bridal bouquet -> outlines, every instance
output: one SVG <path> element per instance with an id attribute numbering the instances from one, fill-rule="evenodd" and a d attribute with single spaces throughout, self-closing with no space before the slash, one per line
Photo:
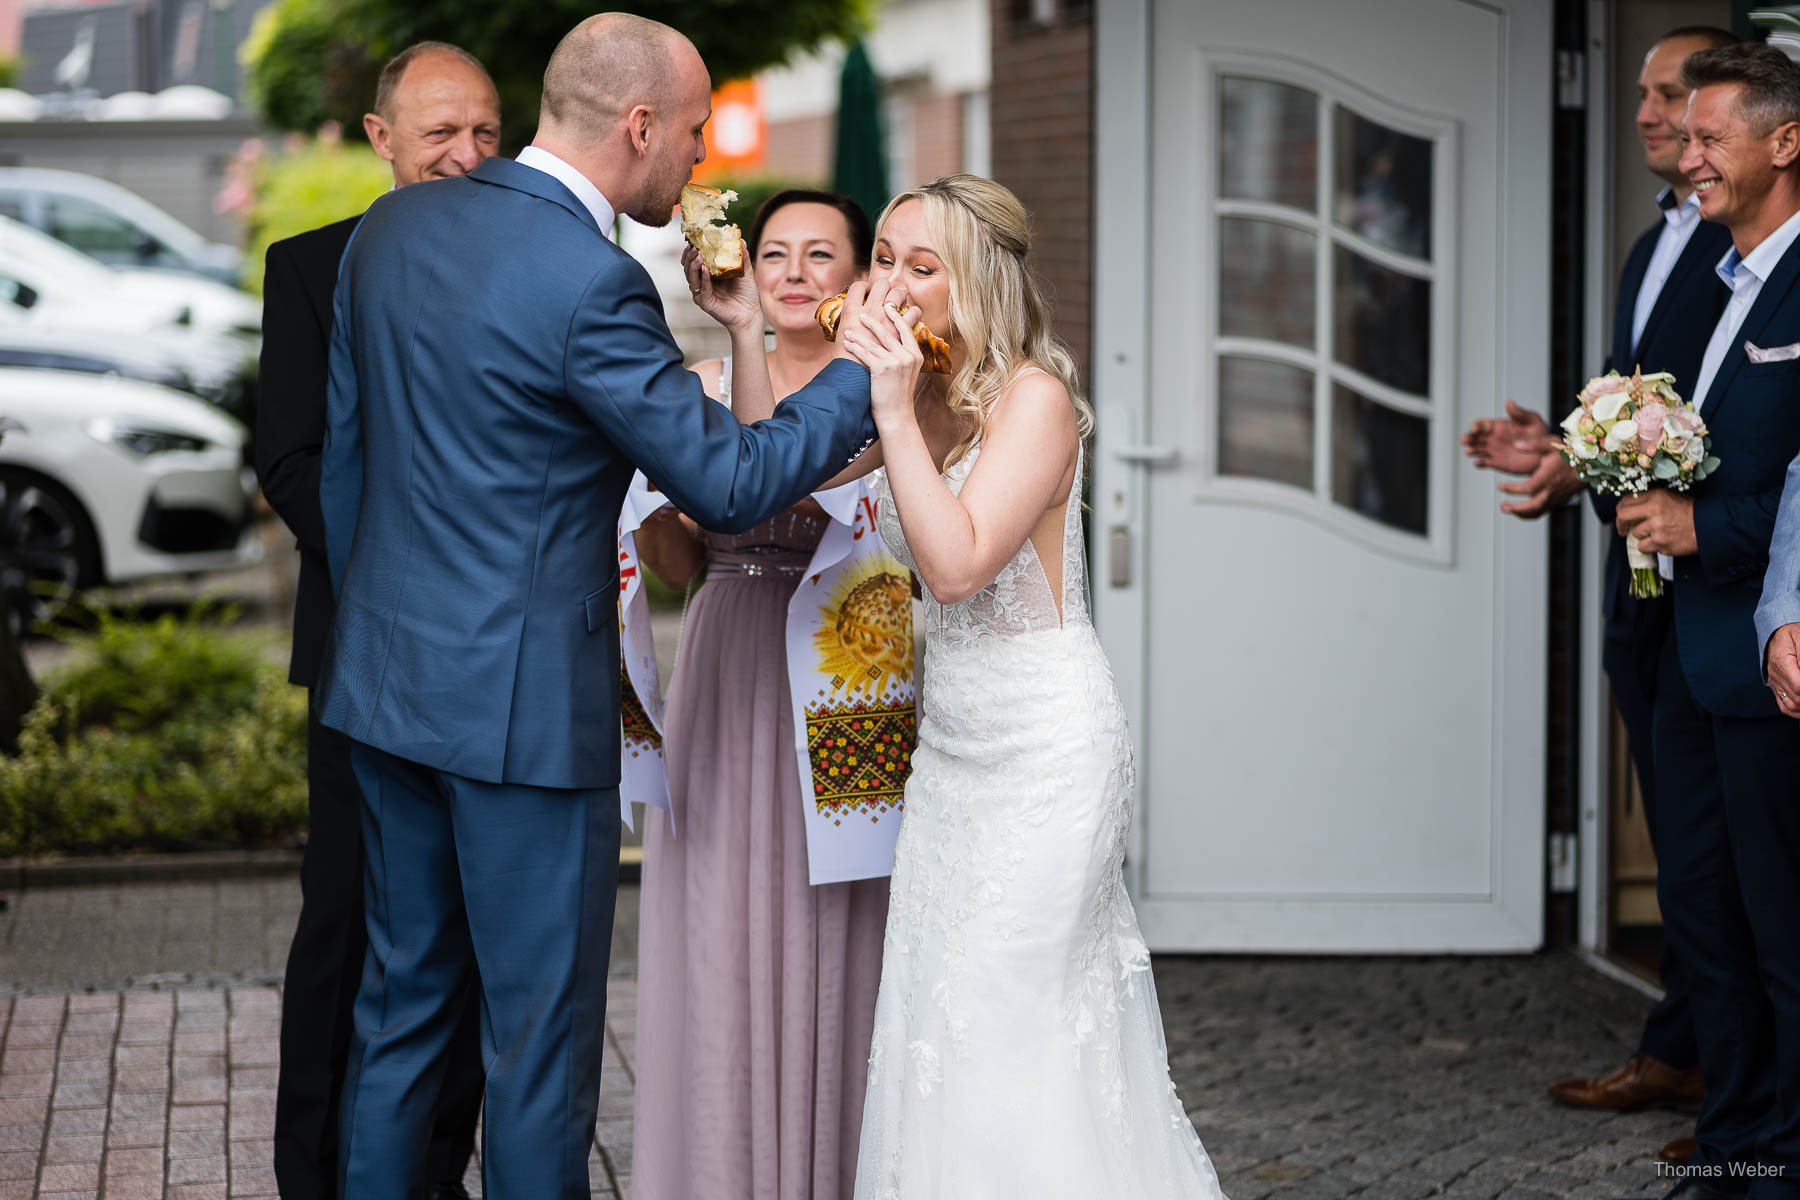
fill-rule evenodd
<path id="1" fill-rule="evenodd" d="M 1562 423 L 1564 435 L 1558 448 L 1584 484 L 1606 495 L 1639 494 L 1656 485 L 1683 492 L 1718 469 L 1720 459 L 1710 454 L 1710 436 L 1696 409 L 1675 391 L 1673 375 L 1666 373 L 1643 375 L 1635 371 L 1629 378 L 1613 372 L 1591 379 L 1580 392 L 1577 406 Z M 1639 550 L 1635 537 L 1627 537 L 1627 550 L 1631 573 L 1631 595 L 1642 598 L 1660 595 L 1662 590 L 1654 557 Z"/>

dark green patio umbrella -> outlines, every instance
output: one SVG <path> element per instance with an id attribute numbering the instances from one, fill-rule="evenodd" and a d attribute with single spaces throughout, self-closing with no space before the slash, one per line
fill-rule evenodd
<path id="1" fill-rule="evenodd" d="M 860 39 L 849 47 L 841 73 L 834 156 L 833 189 L 855 200 L 874 220 L 891 196 L 887 174 L 887 152 L 879 81 Z"/>

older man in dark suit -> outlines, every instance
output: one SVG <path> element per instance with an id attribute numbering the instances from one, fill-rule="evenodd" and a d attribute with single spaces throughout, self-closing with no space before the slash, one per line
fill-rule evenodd
<path id="1" fill-rule="evenodd" d="M 1643 548 L 1672 560 L 1673 626 L 1657 670 L 1654 730 L 1659 787 L 1684 801 L 1659 807 L 1659 898 L 1667 927 L 1687 976 L 1707 1094 L 1696 1128 L 1698 1146 L 1688 1172 L 1668 1194 L 1669 1200 L 1800 1199 L 1800 920 L 1800 724 L 1785 718 L 1763 680 L 1755 619 L 1787 466 L 1800 448 L 1800 69 L 1770 45 L 1740 45 L 1694 54 L 1683 65 L 1683 81 L 1691 90 L 1681 165 L 1701 199 L 1703 217 L 1730 227 L 1733 245 L 1717 269 L 1733 295 L 1713 328 L 1693 391 L 1721 466 L 1688 495 L 1661 488 L 1620 501 L 1617 525 Z"/>
<path id="2" fill-rule="evenodd" d="M 328 1200 L 336 1196 L 338 1107 L 351 1035 L 352 1009 L 366 954 L 361 801 L 344 736 L 318 722 L 315 708 L 308 722 L 310 836 L 302 872 L 304 900 L 286 968 L 275 1136 L 275 1170 L 283 1200 Z M 301 557 L 289 680 L 312 690 L 317 682 L 325 637 L 334 613 L 319 492 L 333 295 L 341 259 L 361 216 L 276 242 L 268 249 L 256 464 L 266 498 L 296 536 Z M 466 174 L 498 150 L 500 119 L 497 92 L 481 63 L 455 46 L 427 42 L 410 47 L 392 60 L 380 75 L 374 111 L 363 119 L 372 147 L 392 165 L 395 187 Z M 478 1007 L 472 989 L 443 1081 L 427 1172 L 431 1199 L 466 1197 L 461 1180 L 470 1159 L 482 1092 Z"/>

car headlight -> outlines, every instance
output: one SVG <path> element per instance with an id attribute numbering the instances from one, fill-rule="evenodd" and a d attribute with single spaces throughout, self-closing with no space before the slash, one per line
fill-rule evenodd
<path id="1" fill-rule="evenodd" d="M 97 418 L 86 423 L 86 432 L 97 441 L 115 445 L 138 457 L 147 457 L 162 453 L 181 451 L 198 452 L 207 449 L 210 444 L 206 439 L 188 434 L 142 426 L 121 425 L 105 418 Z"/>

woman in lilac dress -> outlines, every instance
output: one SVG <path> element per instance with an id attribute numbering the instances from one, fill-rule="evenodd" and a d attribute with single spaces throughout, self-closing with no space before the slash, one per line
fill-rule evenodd
<path id="1" fill-rule="evenodd" d="M 707 577 L 690 604 L 663 722 L 672 816 L 647 807 L 639 956 L 632 1200 L 848 1200 L 852 1192 L 887 906 L 887 878 L 811 886 L 791 705 L 785 635 L 789 602 L 831 519 L 809 498 L 742 535 L 712 535 L 665 509 L 636 532 L 641 561 L 670 585 L 681 588 L 705 564 Z M 873 240 L 869 220 L 851 201 L 829 193 L 790 191 L 773 196 L 758 213 L 749 244 L 752 271 L 776 342 L 767 362 L 777 400 L 805 385 L 833 353 L 813 318 L 818 304 L 867 272 Z M 712 360 L 695 366 L 710 395 L 730 404 L 731 361 Z"/>

